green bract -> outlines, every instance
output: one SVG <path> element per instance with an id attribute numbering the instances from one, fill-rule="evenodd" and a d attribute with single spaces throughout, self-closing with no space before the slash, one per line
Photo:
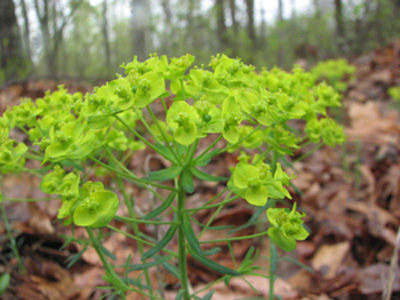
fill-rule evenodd
<path id="1" fill-rule="evenodd" d="M 18 166 L 22 166 L 24 164 L 25 160 L 23 157 L 27 150 L 27 146 L 23 143 L 21 143 L 14 147 L 14 140 L 8 140 L 3 142 L 0 146 L 0 169 L 2 173 L 6 173 L 11 172 L 15 169 L 18 169 Z"/>
<path id="2" fill-rule="evenodd" d="M 103 185 L 99 182 L 92 183 L 90 181 L 84 184 L 80 190 L 79 187 L 79 178 L 72 176 L 68 176 L 73 174 L 71 173 L 64 177 L 60 191 L 63 196 L 63 205 L 58 214 L 58 218 L 61 219 L 71 217 L 70 221 L 73 221 L 77 226 L 101 227 L 108 225 L 115 215 L 118 208 L 118 198 L 114 192 L 104 190 Z"/>
<path id="3" fill-rule="evenodd" d="M 247 163 L 240 162 L 235 168 L 230 181 L 228 184 L 232 191 L 246 199 L 250 204 L 258 206 L 264 206 L 270 196 L 271 197 L 281 199 L 285 197 L 292 198 L 288 192 L 283 186 L 288 184 L 290 178 L 286 173 L 282 171 L 280 164 L 278 164 L 274 175 L 272 174 L 270 166 L 263 163 L 253 166 Z"/>
<path id="4" fill-rule="evenodd" d="M 229 142 L 233 144 L 238 141 L 240 136 L 239 125 L 241 122 L 243 117 L 239 107 L 235 101 L 234 97 L 230 96 L 224 102 L 222 106 L 223 130 L 222 134 L 225 139 Z"/>
<path id="5" fill-rule="evenodd" d="M 44 176 L 41 182 L 40 187 L 42 191 L 48 194 L 52 195 L 60 193 L 60 188 L 65 172 L 60 166 L 56 165 L 54 168 L 54 171 L 49 173 Z"/>
<path id="6" fill-rule="evenodd" d="M 289 209 L 275 208 L 269 208 L 267 211 L 267 216 L 270 224 L 270 228 L 268 229 L 268 233 L 271 239 L 281 248 L 286 251 L 293 251 L 296 247 L 296 240 L 305 240 L 309 235 L 308 231 L 304 228 L 302 224 L 304 223 L 302 219 L 305 215 L 304 213 L 302 214 L 296 211 L 296 202 L 291 211 Z"/>
<path id="7" fill-rule="evenodd" d="M 73 216 L 73 220 L 75 224 L 79 226 L 102 227 L 108 225 L 110 221 L 114 218 L 118 208 L 118 199 L 115 193 L 108 191 L 98 191 L 90 194 L 85 198 L 81 202 L 76 208 Z"/>
<path id="8" fill-rule="evenodd" d="M 235 186 L 242 190 L 242 193 L 244 193 L 244 197 L 250 204 L 260 206 L 264 206 L 268 199 L 268 190 L 263 184 L 261 176 L 259 169 L 253 166 L 239 163 L 235 169 L 233 176 L 233 182 Z"/>
<path id="9" fill-rule="evenodd" d="M 173 103 L 168 111 L 167 116 L 167 123 L 173 131 L 173 135 L 175 140 L 179 143 L 184 145 L 188 145 L 192 143 L 196 140 L 198 132 L 197 133 L 196 119 L 198 117 L 193 107 L 187 103 L 182 101 Z"/>
<path id="10" fill-rule="evenodd" d="M 132 90 L 135 95 L 134 105 L 139 108 L 145 107 L 151 103 L 156 99 L 166 93 L 165 88 L 165 82 L 162 73 L 158 72 L 150 72 L 145 74 L 134 79 L 130 78 L 134 85 Z"/>
<path id="11" fill-rule="evenodd" d="M 196 124 L 199 129 L 200 137 L 202 137 L 208 133 L 221 133 L 223 129 L 223 123 L 220 109 L 215 105 L 211 103 L 206 100 L 202 100 L 195 102 L 194 107 L 199 117 L 196 120 Z"/>
<path id="12" fill-rule="evenodd" d="M 86 130 L 86 126 L 78 121 L 74 121 L 63 125 L 58 131 L 54 126 L 50 131 L 50 145 L 46 149 L 46 160 L 58 161 L 62 159 L 80 159 L 90 154 L 93 150 L 96 144 L 99 144 L 96 137 L 95 131 L 90 129 Z"/>

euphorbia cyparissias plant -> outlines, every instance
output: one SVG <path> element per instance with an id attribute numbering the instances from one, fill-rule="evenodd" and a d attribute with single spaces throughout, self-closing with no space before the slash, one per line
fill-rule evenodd
<path id="1" fill-rule="evenodd" d="M 291 251 L 296 247 L 296 240 L 304 240 L 309 234 L 303 227 L 302 214 L 297 213 L 295 204 L 291 210 L 269 206 L 269 199 L 279 200 L 291 197 L 287 189 L 292 177 L 283 171 L 281 164 L 288 161 L 284 157 L 310 143 L 334 145 L 344 142 L 343 128 L 328 116 L 327 109 L 340 105 L 340 96 L 325 83 L 317 84 L 312 75 L 297 67 L 290 74 L 277 68 L 259 73 L 239 60 L 219 54 L 211 59 L 209 67 L 191 67 L 195 57 L 187 55 L 169 60 L 164 56 L 154 55 L 142 63 L 136 59 L 123 66 L 126 73 L 85 95 L 78 93 L 71 95 L 63 87 L 35 101 L 24 99 L 21 104 L 8 109 L 0 119 L 0 166 L 2 173 L 17 172 L 28 172 L 42 177 L 41 188 L 43 192 L 60 197 L 63 203 L 57 217 L 63 219 L 65 224 L 86 227 L 92 244 L 101 257 L 107 272 L 106 279 L 120 295 L 138 289 L 144 294 L 154 297 L 145 261 L 153 258 L 152 265 L 162 265 L 180 279 L 182 298 L 190 299 L 187 277 L 186 258 L 187 251 L 201 263 L 223 275 L 228 283 L 231 276 L 255 273 L 250 264 L 252 253 L 248 254 L 244 263 L 234 271 L 207 258 L 191 225 L 192 214 L 198 210 L 221 206 L 241 197 L 251 205 L 266 209 L 270 226 L 268 233 L 273 241 L 284 250 Z M 147 289 L 135 281 L 124 281 L 108 263 L 104 250 L 92 229 L 106 227 L 112 230 L 119 230 L 109 225 L 114 218 L 132 224 L 136 235 L 141 234 L 136 223 L 171 224 L 165 237 L 155 244 L 145 253 L 142 239 L 137 240 L 144 265 L 133 266 L 127 262 L 126 270 L 145 270 Z M 152 172 L 141 178 L 125 165 L 135 151 L 148 147 L 169 161 L 169 168 Z M 185 209 L 186 194 L 195 192 L 194 177 L 201 180 L 226 182 L 227 188 L 208 202 L 193 210 Z M 133 208 L 132 197 L 124 187 L 128 184 L 134 184 L 153 193 L 163 203 L 146 215 L 138 215 Z M 210 175 L 201 169 L 215 156 L 234 151 L 240 152 L 237 165 L 231 167 L 232 177 L 228 178 Z M 29 142 L 18 142 L 10 138 L 9 132 L 17 127 L 28 135 Z M 100 175 L 107 175 L 111 182 L 108 186 L 87 179 L 93 169 Z M 128 207 L 129 218 L 117 215 L 120 198 Z M 167 248 L 175 233 L 178 235 L 178 254 Z M 25 166 L 26 159 L 41 161 L 41 168 L 32 170 Z M 175 216 L 173 222 L 159 222 L 163 212 L 173 212 Z M 155 100 L 164 110 L 163 115 L 153 113 L 152 105 Z M 290 120 L 301 120 L 303 131 L 293 127 Z M 178 257 L 179 270 L 173 271 L 172 258 Z M 199 149 L 200 138 L 210 142 L 206 148 Z M 220 196 L 226 196 L 219 204 L 211 204 Z M 208 224 L 212 224 L 215 214 Z"/>

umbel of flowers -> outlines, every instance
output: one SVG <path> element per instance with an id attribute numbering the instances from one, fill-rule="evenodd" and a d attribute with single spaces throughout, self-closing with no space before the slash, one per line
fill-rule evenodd
<path id="1" fill-rule="evenodd" d="M 100 182 L 86 181 L 90 170 L 96 165 L 153 192 L 161 199 L 155 189 L 167 189 L 171 193 L 158 213 L 174 208 L 178 225 L 171 228 L 171 239 L 177 230 L 181 246 L 186 238 L 193 256 L 204 263 L 208 262 L 190 231 L 183 228 L 189 214 L 184 207 L 186 193 L 194 193 L 193 178 L 215 181 L 227 181 L 227 188 L 236 195 L 233 199 L 241 197 L 254 206 L 268 207 L 268 199 L 292 198 L 287 189 L 291 179 L 282 169 L 279 160 L 310 143 L 332 145 L 344 143 L 343 128 L 328 116 L 327 108 L 340 106 L 340 95 L 325 83 L 317 84 L 314 76 L 297 67 L 290 73 L 275 68 L 269 71 L 255 72 L 254 67 L 246 65 L 240 60 L 221 55 L 213 56 L 208 66 L 193 67 L 194 57 L 187 55 L 169 60 L 166 56 L 153 55 L 142 63 L 136 59 L 123 66 L 126 73 L 85 95 L 80 93 L 70 94 L 62 87 L 34 102 L 24 98 L 19 105 L 9 108 L 0 119 L 0 168 L 2 173 L 17 172 L 29 172 L 42 177 L 41 189 L 47 194 L 60 196 L 63 203 L 57 216 L 66 223 L 89 228 L 107 226 L 116 215 L 119 203 L 116 184 L 105 186 Z M 268 208 L 268 217 L 270 224 L 269 236 L 283 249 L 289 251 L 295 248 L 297 240 L 304 240 L 309 235 L 302 225 L 301 216 L 294 207 L 290 212 L 281 208 Z M 169 168 L 151 173 L 147 177 L 139 178 L 117 158 L 148 146 L 172 163 Z M 231 179 L 212 176 L 200 170 L 214 157 L 228 151 L 240 151 L 239 162 L 233 167 Z M 11 139 L 9 134 L 15 127 L 27 134 L 27 140 L 20 142 Z M 40 160 L 42 168 L 34 171 L 25 165 L 26 159 Z M 164 110 L 164 116 L 153 114 L 152 104 L 156 100 Z M 209 145 L 206 149 L 198 149 L 199 140 L 208 137 Z M 293 128 L 291 120 L 300 120 L 304 130 Z M 215 147 L 221 139 L 226 141 L 224 149 Z M 174 187 L 159 183 L 175 179 Z M 186 253 L 184 243 L 179 255 Z"/>

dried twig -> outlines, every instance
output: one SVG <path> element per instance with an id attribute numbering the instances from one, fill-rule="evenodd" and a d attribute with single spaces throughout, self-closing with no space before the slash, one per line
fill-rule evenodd
<path id="1" fill-rule="evenodd" d="M 396 241 L 393 255 L 391 261 L 389 273 L 386 286 L 385 286 L 382 298 L 384 300 L 390 300 L 392 295 L 393 287 L 397 271 L 398 265 L 398 255 L 400 247 L 400 227 L 399 227 L 396 238 Z"/>

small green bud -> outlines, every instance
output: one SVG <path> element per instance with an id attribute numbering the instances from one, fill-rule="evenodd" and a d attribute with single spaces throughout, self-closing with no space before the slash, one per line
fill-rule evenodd
<path id="1" fill-rule="evenodd" d="M 206 122 L 207 122 L 207 123 L 211 121 L 211 116 L 208 114 L 204 114 L 206 115 L 203 115 L 202 119 Z"/>

